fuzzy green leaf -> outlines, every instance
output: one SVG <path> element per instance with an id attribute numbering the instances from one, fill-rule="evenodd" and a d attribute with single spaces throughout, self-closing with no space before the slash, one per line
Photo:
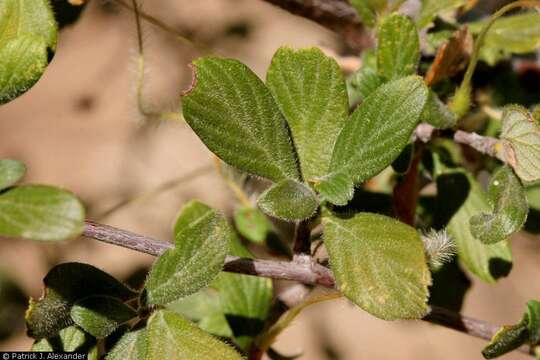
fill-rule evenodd
<path id="1" fill-rule="evenodd" d="M 348 102 L 345 81 L 339 66 L 333 58 L 327 56 L 317 48 L 309 48 L 296 51 L 290 48 L 283 47 L 278 50 L 273 57 L 267 76 L 267 85 L 285 117 L 290 128 L 294 144 L 299 157 L 302 174 L 304 179 L 311 179 L 325 174 L 331 159 L 331 153 L 338 135 L 348 117 Z"/>
<path id="2" fill-rule="evenodd" d="M 135 317 L 137 314 L 132 308 L 126 305 L 120 300 L 116 298 L 108 296 L 90 296 L 76 302 L 71 309 L 71 317 L 75 323 L 87 332 L 98 339 L 102 339 L 108 336 L 119 326 L 124 323 Z"/>
<path id="3" fill-rule="evenodd" d="M 91 295 L 102 295 L 116 297 L 124 301 L 134 297 L 135 293 L 110 275 L 90 265 L 79 263 L 64 263 L 51 269 L 44 279 L 44 296 L 38 300 L 31 299 L 29 308 L 26 314 L 26 321 L 30 336 L 37 339 L 44 338 L 49 338 L 57 335 L 60 330 L 73 324 L 70 314 L 71 309 L 74 303 Z"/>
<path id="4" fill-rule="evenodd" d="M 289 136 L 286 122 L 270 92 L 259 78 L 245 65 L 235 60 L 212 57 L 205 57 L 194 61 L 194 85 L 182 98 L 183 114 L 187 122 L 209 149 L 227 163 L 249 173 L 269 179 L 276 182 L 285 179 L 300 179 L 295 153 Z"/>
<path id="5" fill-rule="evenodd" d="M 457 121 L 457 115 L 452 112 L 439 98 L 436 93 L 431 90 L 430 89 L 428 99 L 421 117 L 422 121 L 430 124 L 439 129 L 445 129 L 450 128 L 456 125 Z"/>
<path id="6" fill-rule="evenodd" d="M 317 209 L 319 204 L 315 193 L 307 185 L 291 180 L 284 180 L 272 186 L 260 195 L 258 201 L 258 205 L 263 212 L 270 216 L 290 221 L 304 220 L 312 216 Z"/>
<path id="7" fill-rule="evenodd" d="M 237 360 L 243 359 L 233 348 L 218 340 L 178 314 L 165 310 L 156 311 L 149 319 L 147 328 L 148 346 L 148 351 L 147 360 L 154 360 L 170 359 L 181 360 L 204 359 Z"/>
<path id="8" fill-rule="evenodd" d="M 479 239 L 486 244 L 490 244 L 505 240 L 520 229 L 523 225 L 527 217 L 528 209 L 527 201 L 524 189 L 521 183 L 514 173 L 509 167 L 503 166 L 494 173 L 490 182 L 488 193 L 489 201 L 493 206 L 493 212 L 480 214 L 473 216 L 470 220 L 471 232 L 473 236 Z"/>
<path id="9" fill-rule="evenodd" d="M 26 168 L 24 164 L 18 161 L 14 160 L 6 159 L 2 159 L 0 162 L 0 191 L 12 186 L 16 183 L 23 177 L 26 172 Z"/>
<path id="10" fill-rule="evenodd" d="M 414 228 L 389 217 L 368 213 L 360 213 L 350 216 L 341 216 L 326 210 L 323 216 L 324 240 L 339 289 L 346 297 L 366 311 L 379 318 L 387 320 L 422 318 L 427 312 L 428 287 L 431 281 L 430 272 L 427 264 L 422 241 Z"/>
<path id="11" fill-rule="evenodd" d="M 37 82 L 43 73 L 48 62 L 47 49 L 54 50 L 56 46 L 57 26 L 48 0 L 1 0 L 0 5 L 0 104 L 7 102 L 22 94 Z"/>
<path id="12" fill-rule="evenodd" d="M 516 325 L 501 327 L 491 340 L 489 344 L 482 350 L 482 354 L 486 359 L 490 359 L 498 357 L 511 351 L 516 349 L 522 345 L 527 341 L 528 334 L 527 325 L 527 321 L 525 320 Z"/>
<path id="13" fill-rule="evenodd" d="M 343 205 L 353 197 L 353 184 L 359 184 L 376 175 L 393 162 L 409 142 L 411 135 L 419 120 L 428 96 L 428 90 L 421 78 L 414 76 L 389 82 L 381 86 L 367 98 L 355 111 L 340 133 L 335 146 L 328 175 L 317 180 L 315 187 L 326 200 L 338 205 Z"/>
<path id="14" fill-rule="evenodd" d="M 75 326 L 70 326 L 60 331 L 57 336 L 50 339 L 42 339 L 33 343 L 31 350 L 33 352 L 83 352 L 87 354 L 86 360 L 97 360 L 99 357 L 96 340 Z"/>
<path id="15" fill-rule="evenodd" d="M 234 221 L 236 228 L 241 235 L 248 240 L 261 245 L 266 239 L 269 232 L 271 231 L 272 225 L 266 216 L 258 209 L 247 207 L 243 207 L 236 210 L 234 214 Z"/>
<path id="16" fill-rule="evenodd" d="M 0 194 L 0 235 L 11 237 L 19 237 L 36 240 L 52 241 L 72 238 L 77 236 L 83 231 L 85 214 L 84 208 L 80 202 L 72 193 L 49 186 L 26 185 L 10 189 Z"/>
<path id="17" fill-rule="evenodd" d="M 375 52 L 367 49 L 362 57 L 362 66 L 347 79 L 347 89 L 349 100 L 349 105 L 352 106 L 356 105 L 366 98 L 381 85 L 385 81 L 378 75 L 377 68 L 377 60 Z"/>
<path id="18" fill-rule="evenodd" d="M 485 282 L 494 283 L 499 278 L 507 275 L 510 270 L 512 262 L 512 255 L 507 241 L 502 241 L 495 244 L 485 244 L 472 235 L 469 221 L 471 217 L 481 213 L 489 212 L 490 208 L 485 195 L 480 185 L 472 176 L 461 169 L 446 170 L 444 174 L 437 176 L 437 187 L 442 211 L 451 211 L 447 228 L 454 240 L 460 261 L 466 268 Z"/>
<path id="19" fill-rule="evenodd" d="M 419 19 L 417 23 L 419 29 L 421 29 L 429 24 L 438 13 L 445 11 L 451 10 L 457 8 L 466 4 L 468 0 L 422 0 L 422 8 L 420 14 Z"/>
<path id="20" fill-rule="evenodd" d="M 357 12 L 362 21 L 366 26 L 371 27 L 375 25 L 376 21 L 377 13 L 385 9 L 387 5 L 388 0 L 350 0 L 351 4 Z"/>
<path id="21" fill-rule="evenodd" d="M 378 35 L 377 58 L 377 68 L 379 75 L 388 80 L 391 80 L 415 74 L 420 57 L 420 49 L 418 32 L 414 23 L 409 17 L 395 13 L 389 16 L 381 24 Z"/>
<path id="22" fill-rule="evenodd" d="M 526 109 L 516 105 L 506 106 L 502 116 L 502 128 L 500 136 L 501 142 L 497 148 L 499 158 L 503 159 L 507 163 L 514 168 L 515 172 L 523 181 L 530 182 L 540 180 L 540 126 Z"/>
<path id="23" fill-rule="evenodd" d="M 534 345 L 540 345 L 540 302 L 538 301 L 532 300 L 527 302 L 527 314 L 528 322 L 529 342 Z"/>
<path id="24" fill-rule="evenodd" d="M 228 249 L 231 235 L 231 230 L 225 218 L 215 210 L 197 201 L 193 201 L 184 206 L 179 216 L 177 223 L 185 223 L 185 226 L 176 226 L 175 248 L 165 252 L 155 263 L 146 282 L 147 299 L 149 304 L 164 305 L 194 293 L 208 285 L 217 275 L 223 266 Z"/>
<path id="25" fill-rule="evenodd" d="M 143 360 L 147 359 L 147 330 L 143 328 L 125 333 L 106 356 L 106 360 Z"/>

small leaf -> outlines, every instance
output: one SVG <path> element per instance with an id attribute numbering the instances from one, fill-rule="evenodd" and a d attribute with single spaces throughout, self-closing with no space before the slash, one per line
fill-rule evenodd
<path id="1" fill-rule="evenodd" d="M 417 23 L 419 29 L 423 28 L 429 24 L 437 14 L 443 11 L 451 10 L 457 8 L 466 4 L 468 0 L 422 0 L 422 7 L 419 19 Z"/>
<path id="2" fill-rule="evenodd" d="M 362 66 L 347 79 L 347 89 L 349 100 L 349 106 L 353 106 L 356 105 L 365 99 L 381 85 L 383 84 L 384 79 L 379 76 L 377 70 L 377 61 L 375 53 L 370 50 L 366 50 L 362 58 Z"/>
<path id="3" fill-rule="evenodd" d="M 487 359 L 495 358 L 514 350 L 521 346 L 527 341 L 528 334 L 526 318 L 525 320 L 516 325 L 510 326 L 503 326 L 494 336 L 486 347 L 482 351 L 482 355 Z"/>
<path id="4" fill-rule="evenodd" d="M 125 333 L 119 341 L 115 345 L 111 351 L 107 355 L 105 359 L 108 360 L 143 360 L 147 359 L 147 331 L 144 327 L 143 328 Z"/>
<path id="5" fill-rule="evenodd" d="M 147 360 L 175 359 L 180 360 L 203 359 L 238 360 L 243 359 L 233 348 L 220 341 L 209 334 L 203 331 L 180 315 L 170 311 L 164 310 L 160 310 L 155 312 L 149 319 L 147 328 L 148 346 Z"/>
<path id="6" fill-rule="evenodd" d="M 488 193 L 490 203 L 493 204 L 493 212 L 474 215 L 470 220 L 471 232 L 473 236 L 479 239 L 486 244 L 490 244 L 505 240 L 520 229 L 524 224 L 527 217 L 528 209 L 527 201 L 524 189 L 520 181 L 509 167 L 503 166 L 494 173 L 490 182 Z"/>
<path id="7" fill-rule="evenodd" d="M 357 12 L 362 21 L 366 26 L 371 27 L 375 26 L 377 13 L 384 10 L 387 6 L 387 0 L 350 0 L 351 4 Z"/>
<path id="8" fill-rule="evenodd" d="M 428 312 L 427 304 L 428 290 L 431 280 L 421 239 L 415 229 L 394 219 L 380 215 L 368 213 L 360 213 L 347 217 L 332 213 L 326 210 L 323 216 L 324 240 L 339 289 L 346 297 L 366 311 L 379 318 L 387 320 L 420 318 Z"/>
<path id="9" fill-rule="evenodd" d="M 420 57 L 420 50 L 418 33 L 415 24 L 409 17 L 395 13 L 386 18 L 381 24 L 378 35 L 377 58 L 377 68 L 379 75 L 389 80 L 397 79 L 406 76 L 415 74 Z"/>
<path id="10" fill-rule="evenodd" d="M 414 76 L 389 82 L 381 86 L 366 99 L 355 111 L 340 133 L 335 146 L 328 175 L 319 179 L 315 183 L 315 187 L 326 200 L 338 205 L 343 205 L 353 197 L 353 184 L 359 184 L 376 175 L 393 162 L 408 143 L 412 133 L 418 122 L 428 96 L 428 91 L 421 78 Z"/>
<path id="11" fill-rule="evenodd" d="M 348 117 L 348 102 L 345 82 L 339 66 L 333 58 L 327 56 L 317 48 L 309 48 L 296 51 L 282 46 L 274 55 L 267 76 L 267 85 L 285 117 L 290 128 L 293 140 L 300 162 L 303 178 L 308 179 L 324 175 L 329 165 L 331 158 L 331 153 L 338 135 Z"/>
<path id="12" fill-rule="evenodd" d="M 527 314 L 528 322 L 529 342 L 533 345 L 540 345 L 540 302 L 538 301 L 532 300 L 527 302 Z"/>
<path id="13" fill-rule="evenodd" d="M 6 159 L 2 159 L 0 162 L 0 191 L 12 186 L 16 183 L 23 177 L 26 172 L 26 168 L 24 164 L 18 161 L 14 160 Z"/>
<path id="14" fill-rule="evenodd" d="M 76 324 L 93 336 L 99 339 L 103 339 L 112 333 L 117 327 L 135 317 L 137 314 L 132 308 L 126 305 L 120 300 L 116 298 L 107 296 L 90 296 L 76 302 L 71 309 L 71 317 Z"/>
<path id="15" fill-rule="evenodd" d="M 11 237 L 19 237 L 36 240 L 52 241 L 73 238 L 80 234 L 83 230 L 85 213 L 82 204 L 72 193 L 49 186 L 27 185 L 6 190 L 0 194 L 0 235 Z"/>
<path id="16" fill-rule="evenodd" d="M 428 99 L 421 117 L 423 121 L 432 125 L 436 128 L 443 129 L 450 128 L 455 126 L 457 122 L 457 117 L 439 98 L 436 93 L 431 90 L 430 89 Z"/>
<path id="17" fill-rule="evenodd" d="M 86 353 L 87 357 L 84 359 L 93 360 L 98 360 L 98 352 L 96 340 L 75 326 L 70 326 L 60 331 L 57 336 L 50 339 L 44 339 L 34 342 L 31 349 L 32 352 L 73 352 Z"/>
<path id="18" fill-rule="evenodd" d="M 497 156 L 514 168 L 515 172 L 523 181 L 530 182 L 536 181 L 540 179 L 540 142 L 540 126 L 525 108 L 516 105 L 506 106 L 502 116 L 502 130 L 500 136 L 501 142 L 497 148 Z"/>
<path id="19" fill-rule="evenodd" d="M 177 223 L 186 223 L 183 227 L 176 226 L 175 248 L 167 251 L 156 261 L 147 279 L 145 287 L 149 304 L 164 305 L 194 293 L 208 285 L 217 275 L 223 266 L 228 249 L 231 234 L 231 230 L 225 218 L 215 210 L 197 201 L 193 201 L 184 206 L 179 216 Z M 189 218 L 189 222 L 184 221 Z"/>
<path id="20" fill-rule="evenodd" d="M 48 0 L 36 0 L 31 2 L 23 0 L 1 0 L 0 5 L 0 104 L 8 102 L 26 91 L 38 81 L 48 63 L 47 49 L 56 50 L 57 26 Z"/>
<path id="21" fill-rule="evenodd" d="M 243 207 L 235 211 L 234 216 L 234 220 L 236 228 L 241 235 L 248 240 L 261 245 L 266 239 L 268 234 L 271 230 L 272 224 L 263 213 L 257 209 L 248 207 Z"/>
<path id="22" fill-rule="evenodd" d="M 90 265 L 79 263 L 63 263 L 52 268 L 44 279 L 44 295 L 38 300 L 31 299 L 26 315 L 26 319 L 29 336 L 37 339 L 54 337 L 60 330 L 73 324 L 70 314 L 71 308 L 75 302 L 93 295 L 103 295 L 116 297 L 124 301 L 134 297 L 136 293 L 131 290 L 110 275 Z"/>
<path id="23" fill-rule="evenodd" d="M 286 122 L 271 94 L 262 81 L 245 65 L 235 60 L 212 57 L 205 57 L 194 61 L 194 85 L 183 96 L 182 101 L 184 118 L 209 149 L 227 163 L 249 173 L 263 177 L 276 182 L 286 179 L 300 179 L 295 153 L 289 136 Z"/>
<path id="24" fill-rule="evenodd" d="M 303 220 L 312 216 L 317 209 L 319 204 L 316 195 L 308 186 L 293 180 L 285 180 L 274 185 L 261 194 L 258 200 L 258 205 L 262 211 L 268 215 L 282 219 L 292 221 Z"/>

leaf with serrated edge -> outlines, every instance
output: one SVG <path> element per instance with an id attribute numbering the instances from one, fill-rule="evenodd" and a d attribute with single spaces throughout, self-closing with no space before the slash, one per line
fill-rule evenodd
<path id="1" fill-rule="evenodd" d="M 85 352 L 87 355 L 86 359 L 91 360 L 98 360 L 98 352 L 96 340 L 75 326 L 71 326 L 64 329 L 62 329 L 56 337 L 49 339 L 42 339 L 34 342 L 31 349 L 32 352 Z M 57 348 L 59 344 L 61 347 Z"/>
<path id="2" fill-rule="evenodd" d="M 285 117 L 290 128 L 294 144 L 298 154 L 303 177 L 309 179 L 324 175 L 329 165 L 333 148 L 338 134 L 348 117 L 348 103 L 345 82 L 339 66 L 333 58 L 327 56 L 317 48 L 309 48 L 296 51 L 290 48 L 282 47 L 274 55 L 267 76 L 267 85 Z"/>
<path id="3" fill-rule="evenodd" d="M 197 201 L 193 201 L 184 206 L 177 222 L 183 222 L 184 217 L 191 220 L 185 227 L 177 229 L 175 240 L 175 248 L 167 251 L 157 259 L 147 279 L 145 287 L 149 304 L 164 305 L 194 293 L 209 284 L 217 275 L 223 266 L 229 245 L 231 230 L 225 218 L 215 210 Z M 198 216 L 193 216 L 194 212 Z"/>
<path id="4" fill-rule="evenodd" d="M 2 159 L 0 162 L 0 191 L 12 186 L 16 183 L 23 177 L 26 172 L 26 168 L 24 164 L 18 161 L 14 160 L 6 159 Z"/>
<path id="5" fill-rule="evenodd" d="M 527 201 L 524 188 L 519 180 L 508 166 L 503 166 L 496 171 L 493 175 L 489 185 L 488 194 L 490 202 L 493 206 L 493 212 L 479 214 L 474 216 L 470 219 L 471 233 L 483 242 L 489 244 L 498 242 L 506 239 L 519 230 L 523 225 L 527 217 L 528 209 Z"/>
<path id="6" fill-rule="evenodd" d="M 261 194 L 257 202 L 260 209 L 267 215 L 290 221 L 304 220 L 312 216 L 317 209 L 319 204 L 315 193 L 307 185 L 291 180 L 285 180 L 274 185 Z"/>
<path id="7" fill-rule="evenodd" d="M 225 162 L 251 174 L 257 175 L 276 182 L 285 179 L 300 179 L 295 153 L 289 136 L 286 122 L 274 99 L 265 85 L 248 67 L 236 60 L 211 57 L 205 57 L 194 61 L 194 85 L 182 96 L 183 114 L 187 122 L 207 147 Z"/>
<path id="8" fill-rule="evenodd" d="M 125 333 L 106 356 L 106 360 L 143 360 L 147 359 L 147 330 L 143 328 Z"/>
<path id="9" fill-rule="evenodd" d="M 387 0 L 351 0 L 350 2 L 353 7 L 357 12 L 363 23 L 369 27 L 375 26 L 377 13 L 385 9 L 387 5 Z"/>
<path id="10" fill-rule="evenodd" d="M 523 107 L 515 105 L 510 105 L 504 109 L 502 117 L 502 128 L 500 136 L 501 141 L 497 146 L 497 156 L 513 167 L 516 173 L 523 181 L 530 182 L 540 180 L 540 125 L 535 121 L 530 113 Z"/>
<path id="11" fill-rule="evenodd" d="M 203 331 L 194 324 L 184 318 L 180 315 L 170 311 L 164 310 L 160 310 L 153 313 L 149 319 L 147 328 L 148 346 L 147 360 L 160 360 L 164 359 L 185 360 L 199 359 L 240 360 L 243 358 L 233 348 L 215 338 L 211 335 Z"/>
<path id="12" fill-rule="evenodd" d="M 117 298 L 102 295 L 100 296 L 90 296 L 76 302 L 71 309 L 70 313 L 72 318 L 75 323 L 87 332 L 98 339 L 102 339 L 108 336 L 119 326 L 124 323 L 135 317 L 138 314 L 130 307 Z"/>
<path id="13" fill-rule="evenodd" d="M 76 237 L 83 231 L 85 214 L 84 208 L 80 202 L 72 193 L 49 186 L 31 185 L 26 185 L 10 189 L 0 194 L 0 235 L 11 237 L 20 237 L 29 239 L 50 241 L 63 240 Z"/>
<path id="14" fill-rule="evenodd" d="M 380 27 L 378 35 L 377 56 L 377 68 L 379 75 L 389 80 L 395 79 L 415 74 L 420 57 L 420 50 L 418 32 L 414 23 L 409 17 L 398 14 L 392 14 L 383 21 Z"/>
<path id="15" fill-rule="evenodd" d="M 428 287 L 431 281 L 429 269 L 427 265 L 422 242 L 415 229 L 394 219 L 380 215 L 368 213 L 360 213 L 350 216 L 341 216 L 325 209 L 323 216 L 324 241 L 329 254 L 330 263 L 340 290 L 346 297 L 366 311 L 377 317 L 387 320 L 422 318 L 427 312 Z"/>
<path id="16" fill-rule="evenodd" d="M 412 133 L 418 122 L 428 96 L 428 90 L 420 77 L 412 76 L 389 82 L 381 86 L 367 98 L 355 111 L 340 133 L 336 142 L 328 175 L 315 181 L 315 187 L 326 200 L 338 205 L 343 205 L 353 197 L 353 184 L 359 184 L 378 174 L 395 160 L 409 141 Z"/>

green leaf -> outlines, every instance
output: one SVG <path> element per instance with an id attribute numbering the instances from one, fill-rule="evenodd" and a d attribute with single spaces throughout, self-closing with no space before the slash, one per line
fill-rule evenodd
<path id="1" fill-rule="evenodd" d="M 63 263 L 52 268 L 44 279 L 44 292 L 42 297 L 38 300 L 31 299 L 26 315 L 26 319 L 29 336 L 37 339 L 54 337 L 60 330 L 73 324 L 70 314 L 71 309 L 74 303 L 91 295 L 103 295 L 115 297 L 125 301 L 133 297 L 137 294 L 108 274 L 90 265 L 79 263 Z"/>
<path id="2" fill-rule="evenodd" d="M 187 223 L 182 228 L 176 227 L 175 248 L 165 252 L 155 263 L 146 282 L 147 299 L 149 304 L 164 305 L 194 293 L 208 285 L 217 275 L 223 266 L 228 249 L 232 231 L 224 217 L 215 210 L 197 201 L 193 201 L 184 206 L 179 216 L 177 223 Z"/>
<path id="3" fill-rule="evenodd" d="M 383 10 L 387 7 L 387 0 L 350 0 L 351 4 L 357 12 L 362 21 L 366 26 L 371 27 L 375 26 L 377 13 Z"/>
<path id="4" fill-rule="evenodd" d="M 205 57 L 194 61 L 194 84 L 184 95 L 182 101 L 184 118 L 209 149 L 227 163 L 249 173 L 269 179 L 275 182 L 286 179 L 300 179 L 295 153 L 289 136 L 286 122 L 270 92 L 259 78 L 245 65 L 235 60 L 212 57 Z"/>
<path id="5" fill-rule="evenodd" d="M 338 135 L 348 117 L 348 102 L 345 82 L 339 66 L 333 58 L 327 56 L 317 48 L 309 48 L 296 51 L 290 48 L 282 47 L 274 54 L 267 76 L 267 85 L 285 117 L 290 128 L 293 140 L 300 162 L 303 178 L 308 179 L 324 175 L 329 165 L 331 158 L 331 153 Z"/>
<path id="6" fill-rule="evenodd" d="M 497 156 L 513 167 L 516 173 L 523 181 L 530 182 L 540 180 L 540 125 L 535 121 L 530 113 L 523 107 L 515 105 L 505 107 L 502 117 L 502 128 L 500 136 L 501 141 L 498 145 L 497 150 Z"/>
<path id="7" fill-rule="evenodd" d="M 125 333 L 112 349 L 106 356 L 106 360 L 143 360 L 147 359 L 147 330 L 144 328 Z"/>
<path id="8" fill-rule="evenodd" d="M 378 75 L 377 68 L 377 61 L 375 53 L 371 50 L 366 50 L 362 58 L 362 66 L 347 79 L 347 89 L 349 100 L 349 105 L 353 106 L 359 103 L 365 99 L 381 85 L 383 84 L 384 80 Z"/>
<path id="9" fill-rule="evenodd" d="M 106 296 L 90 296 L 76 302 L 71 309 L 71 317 L 76 324 L 93 336 L 99 339 L 103 339 L 109 335 L 122 324 L 137 316 L 137 312 L 117 298 Z"/>
<path id="10" fill-rule="evenodd" d="M 540 345 L 540 302 L 538 301 L 532 300 L 527 302 L 527 314 L 528 322 L 529 342 L 534 345 Z"/>
<path id="11" fill-rule="evenodd" d="M 76 237 L 83 231 L 85 214 L 82 204 L 72 193 L 49 186 L 27 185 L 9 189 L 0 194 L 0 235 L 11 237 L 20 237 L 29 239 L 49 241 L 62 240 Z"/>
<path id="12" fill-rule="evenodd" d="M 527 201 L 524 189 L 521 183 L 512 170 L 506 166 L 502 166 L 493 175 L 489 186 L 488 193 L 489 201 L 493 206 L 493 212 L 477 214 L 470 219 L 471 232 L 473 236 L 479 239 L 486 244 L 490 244 L 505 240 L 520 229 L 524 224 L 527 217 L 528 209 Z"/>
<path id="13" fill-rule="evenodd" d="M 531 208 L 538 210 L 540 210 L 540 185 L 536 185 L 526 188 L 526 194 L 528 203 Z"/>
<path id="14" fill-rule="evenodd" d="M 447 228 L 454 240 L 460 261 L 466 268 L 485 282 L 494 283 L 499 278 L 507 275 L 510 270 L 512 262 L 512 255 L 507 241 L 502 241 L 495 244 L 485 244 L 472 235 L 469 221 L 472 216 L 491 211 L 485 195 L 480 185 L 473 177 L 462 169 L 454 170 L 446 170 L 445 173 L 437 176 L 437 188 L 440 206 L 439 213 L 446 213 L 449 221 Z"/>
<path id="15" fill-rule="evenodd" d="M 271 223 L 263 213 L 257 209 L 249 207 L 243 207 L 236 210 L 234 214 L 234 221 L 236 228 L 241 235 L 248 240 L 258 244 L 263 244 L 272 228 Z"/>
<path id="16" fill-rule="evenodd" d="M 14 160 L 6 159 L 2 159 L 0 162 L 0 191 L 12 186 L 16 183 L 23 177 L 26 172 L 26 168 L 24 164 L 18 161 Z"/>
<path id="17" fill-rule="evenodd" d="M 409 17 L 395 13 L 384 19 L 380 27 L 378 35 L 377 58 L 377 68 L 379 75 L 388 80 L 391 80 L 415 74 L 416 72 L 420 57 L 420 49 L 418 32 L 414 23 Z"/>
<path id="18" fill-rule="evenodd" d="M 165 310 L 156 311 L 149 319 L 147 328 L 148 346 L 148 360 L 174 359 L 179 360 L 204 359 L 237 360 L 243 359 L 233 348 L 218 340 L 181 316 L 173 312 Z"/>
<path id="19" fill-rule="evenodd" d="M 436 93 L 431 90 L 430 89 L 428 99 L 421 117 L 422 121 L 430 124 L 439 129 L 444 129 L 451 128 L 455 126 L 457 122 L 457 117 L 439 98 Z"/>
<path id="20" fill-rule="evenodd" d="M 79 352 L 86 353 L 88 360 L 98 360 L 98 352 L 96 340 L 75 326 L 70 326 L 60 331 L 57 336 L 50 339 L 44 339 L 34 342 L 31 349 L 32 352 Z"/>
<path id="21" fill-rule="evenodd" d="M 5 103 L 22 94 L 37 82 L 43 73 L 48 62 L 47 49 L 56 50 L 57 26 L 48 0 L 37 0 L 33 1 L 23 0 L 3 0 L 0 4 L 0 104 Z"/>
<path id="22" fill-rule="evenodd" d="M 340 290 L 346 297 L 366 311 L 379 318 L 387 320 L 422 318 L 427 312 L 428 287 L 431 281 L 430 272 L 426 262 L 422 241 L 414 228 L 389 217 L 368 213 L 358 213 L 354 215 L 342 216 L 326 210 L 323 215 L 324 241 L 329 255 L 330 263 Z"/>
<path id="23" fill-rule="evenodd" d="M 326 200 L 338 205 L 344 205 L 353 197 L 353 184 L 359 184 L 376 175 L 393 162 L 408 143 L 412 133 L 418 122 L 427 99 L 428 91 L 421 78 L 414 76 L 389 82 L 381 86 L 367 98 L 355 111 L 340 133 L 335 146 L 328 175 L 317 180 L 315 187 Z"/>
<path id="24" fill-rule="evenodd" d="M 422 7 L 417 25 L 421 29 L 430 24 L 434 17 L 440 12 L 454 9 L 464 5 L 467 3 L 467 0 L 422 0 Z"/>
<path id="25" fill-rule="evenodd" d="M 257 202 L 261 210 L 267 215 L 290 221 L 304 220 L 312 216 L 317 209 L 319 204 L 316 194 L 306 185 L 292 180 L 284 180 L 272 186 L 261 194 Z"/>
<path id="26" fill-rule="evenodd" d="M 528 335 L 527 322 L 525 318 L 523 321 L 516 325 L 510 326 L 503 326 L 494 336 L 486 347 L 482 351 L 482 355 L 487 359 L 495 358 L 514 350 L 524 344 L 527 340 Z"/>
<path id="27" fill-rule="evenodd" d="M 480 57 L 492 66 L 501 59 L 509 58 L 513 54 L 522 54 L 532 52 L 540 46 L 540 13 L 536 12 L 527 12 L 503 17 L 496 20 L 486 35 L 482 46 L 480 50 Z M 470 30 L 475 34 L 479 34 L 486 21 L 481 21 L 470 25 Z"/>

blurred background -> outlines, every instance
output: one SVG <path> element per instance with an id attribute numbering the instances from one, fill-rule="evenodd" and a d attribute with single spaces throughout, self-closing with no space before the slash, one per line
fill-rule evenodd
<path id="1" fill-rule="evenodd" d="M 235 205 L 234 197 L 215 170 L 213 157 L 187 125 L 179 121 L 146 121 L 137 109 L 137 40 L 133 13 L 113 2 L 91 0 L 84 9 L 78 21 L 62 30 L 54 58 L 41 80 L 29 92 L 12 102 L 0 107 L 0 158 L 12 158 L 25 162 L 29 170 L 24 182 L 51 184 L 71 190 L 83 200 L 88 210 L 88 218 L 164 240 L 171 240 L 172 224 L 181 205 L 192 199 L 198 199 L 229 214 Z M 294 16 L 263 1 L 255 0 L 153 0 L 142 3 L 144 11 L 192 38 L 193 42 L 186 41 L 143 21 L 146 68 L 142 90 L 146 110 L 159 112 L 179 110 L 179 93 L 192 81 L 187 65 L 195 58 L 208 51 L 241 60 L 263 77 L 275 50 L 282 45 L 297 47 L 320 46 L 328 53 L 349 57 L 341 58 L 343 64 L 354 67 L 357 56 L 345 46 L 340 37 L 308 20 Z M 318 360 L 333 359 L 479 359 L 485 342 L 447 329 L 421 322 L 386 322 L 373 318 L 342 299 L 311 306 L 279 338 L 275 348 L 283 354 L 303 354 L 302 359 Z M 55 264 L 72 260 L 90 263 L 124 280 L 151 264 L 152 257 L 87 239 L 55 244 L 0 238 L 0 350 L 29 350 L 32 340 L 25 335 L 23 315 L 28 296 L 40 297 L 43 276 Z M 499 324 L 515 323 L 520 319 L 526 301 L 540 296 L 540 238 L 524 232 L 513 238 L 514 266 L 510 276 L 493 285 L 486 285 L 474 279 L 465 300 L 462 313 Z M 525 359 L 526 355 L 513 353 L 502 359 Z M 481 1 L 482 6 L 496 7 L 496 1 Z M 157 195 L 147 196 L 157 189 L 162 189 Z"/>

